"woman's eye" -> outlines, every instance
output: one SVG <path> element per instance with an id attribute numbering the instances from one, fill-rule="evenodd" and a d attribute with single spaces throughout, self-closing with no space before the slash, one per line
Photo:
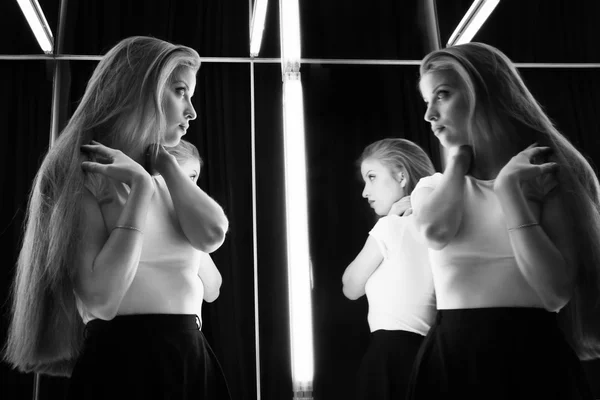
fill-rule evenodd
<path id="1" fill-rule="evenodd" d="M 449 93 L 447 90 L 441 90 L 437 92 L 436 97 L 438 99 L 443 99 L 447 97 Z"/>
<path id="2" fill-rule="evenodd" d="M 373 175 L 369 175 L 368 178 L 371 182 L 372 181 L 375 179 L 375 176 Z"/>
<path id="3" fill-rule="evenodd" d="M 197 176 L 198 175 L 190 175 L 190 179 L 193 181 L 195 181 L 195 180 Z"/>
<path id="4" fill-rule="evenodd" d="M 183 88 L 177 88 L 176 91 L 178 94 L 182 96 L 185 95 L 186 89 L 182 87 Z"/>

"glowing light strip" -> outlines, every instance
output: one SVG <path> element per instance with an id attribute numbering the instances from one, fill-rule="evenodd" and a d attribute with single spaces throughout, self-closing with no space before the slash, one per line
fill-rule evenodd
<path id="1" fill-rule="evenodd" d="M 292 352 L 292 374 L 295 393 L 312 391 L 313 371 L 313 350 L 310 264 L 308 238 L 307 186 L 306 177 L 304 123 L 302 90 L 299 73 L 294 73 L 285 77 L 283 85 L 284 130 L 285 178 L 288 275 L 289 283 L 291 344 Z"/>
<path id="2" fill-rule="evenodd" d="M 303 100 L 300 76 L 300 62 L 301 58 L 299 8 L 298 0 L 280 0 L 280 21 L 283 87 L 284 149 L 285 175 L 287 254 L 289 293 L 291 359 L 294 399 L 312 399 L 314 370 L 310 260 L 308 234 L 308 212 Z"/>
<path id="3" fill-rule="evenodd" d="M 282 67 L 282 72 L 299 71 L 301 55 L 300 32 L 299 9 L 298 0 L 280 0 L 280 23 L 281 45 Z"/>
<path id="4" fill-rule="evenodd" d="M 50 28 L 47 22 L 43 12 L 37 0 L 17 0 L 20 7 L 27 20 L 29 25 L 35 36 L 40 46 L 45 53 L 48 54 L 53 52 L 53 45 L 54 39 Z"/>
<path id="5" fill-rule="evenodd" d="M 478 31 L 498 4 L 500 0 L 475 0 L 449 39 L 447 46 L 450 46 L 470 42 L 474 36 Z"/>
<path id="6" fill-rule="evenodd" d="M 253 13 L 251 25 L 250 56 L 253 57 L 257 57 L 259 53 L 261 45 L 264 28 L 265 23 L 268 0 L 255 0 Z"/>

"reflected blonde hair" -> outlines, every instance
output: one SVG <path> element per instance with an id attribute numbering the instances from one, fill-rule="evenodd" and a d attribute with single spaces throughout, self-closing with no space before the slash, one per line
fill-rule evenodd
<path id="1" fill-rule="evenodd" d="M 94 71 L 79 105 L 66 126 L 46 155 L 33 183 L 29 198 L 22 244 L 18 258 L 15 278 L 11 290 L 10 324 L 3 358 L 20 371 L 69 376 L 82 344 L 84 326 L 76 308 L 72 280 L 75 273 L 74 256 L 81 235 L 82 197 L 86 187 L 95 193 L 103 184 L 102 177 L 82 173 L 81 163 L 88 158 L 80 152 L 80 146 L 94 140 L 132 156 L 142 153 L 150 143 L 160 142 L 166 127 L 163 105 L 163 94 L 174 74 L 179 68 L 188 68 L 195 72 L 200 68 L 200 59 L 196 50 L 149 37 L 131 37 L 123 40 L 107 52 Z"/>
<path id="2" fill-rule="evenodd" d="M 364 161 L 370 159 L 377 160 L 390 169 L 393 174 L 400 172 L 405 173 L 408 179 L 408 183 L 404 189 L 406 195 L 410 195 L 418 182 L 421 178 L 432 175 L 436 172 L 429 157 L 422 148 L 413 142 L 406 139 L 398 138 L 387 138 L 372 143 L 365 148 L 357 161 L 357 165 L 359 169 Z"/>
<path id="3" fill-rule="evenodd" d="M 181 139 L 177 146 L 171 147 L 166 148 L 167 151 L 176 158 L 179 164 L 181 165 L 190 160 L 198 160 L 201 170 L 204 164 L 202 159 L 196 146 L 189 142 L 183 139 Z"/>
<path id="4" fill-rule="evenodd" d="M 523 148 L 535 142 L 542 146 L 550 146 L 553 150 L 553 157 L 560 166 L 558 177 L 560 194 L 567 214 L 574 223 L 572 235 L 577 238 L 578 250 L 577 281 L 574 294 L 569 302 L 559 313 L 559 321 L 567 339 L 581 359 L 600 358 L 600 185 L 593 168 L 583 155 L 559 132 L 525 85 L 513 63 L 498 49 L 482 43 L 469 43 L 450 47 L 432 52 L 423 59 L 420 68 L 421 77 L 431 72 L 443 70 L 455 71 L 460 81 L 469 109 L 469 138 L 475 152 L 483 146 L 492 146 L 510 142 Z"/>

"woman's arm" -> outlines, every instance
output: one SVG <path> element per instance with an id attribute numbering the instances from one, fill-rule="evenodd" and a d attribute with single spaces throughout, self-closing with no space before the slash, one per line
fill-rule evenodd
<path id="1" fill-rule="evenodd" d="M 531 211 L 519 185 L 514 182 L 502 182 L 495 188 L 505 217 L 511 243 L 519 269 L 529 284 L 539 296 L 546 309 L 550 311 L 558 311 L 570 300 L 575 285 L 577 260 L 574 240 L 572 223 L 564 212 L 564 208 L 558 190 L 554 190 L 547 195 L 542 205 L 539 225 L 535 225 L 519 228 L 520 225 L 538 221 Z"/>
<path id="2" fill-rule="evenodd" d="M 86 189 L 83 196 L 82 226 L 80 242 L 75 254 L 77 268 L 74 280 L 74 287 L 76 292 L 90 312 L 99 319 L 110 320 L 117 314 L 120 305 L 136 274 L 143 244 L 143 233 L 133 229 L 119 228 L 115 229 L 111 232 L 107 232 L 100 207 L 94 196 Z M 150 202 L 154 191 L 153 182 L 149 176 L 138 181 L 132 185 L 127 202 L 117 222 L 117 226 L 136 227 L 143 232 Z"/>
<path id="3" fill-rule="evenodd" d="M 164 178 L 171 196 L 180 226 L 193 247 L 209 254 L 219 248 L 224 241 L 229 222 L 221 206 L 193 182 L 179 165 L 175 157 L 171 155 L 162 147 L 159 154 L 160 161 L 156 166 L 158 171 Z"/>
<path id="4" fill-rule="evenodd" d="M 412 193 L 413 212 L 417 229 L 429 247 L 436 250 L 444 248 L 455 236 L 461 224 L 463 212 L 463 201 L 466 172 L 470 163 L 470 151 L 466 146 L 462 146 L 449 156 L 447 165 L 440 182 L 435 189 L 420 189 Z"/>
<path id="5" fill-rule="evenodd" d="M 203 252 L 198 272 L 198 275 L 203 284 L 204 290 L 204 300 L 209 303 L 215 301 L 218 297 L 220 293 L 220 289 L 222 282 L 222 277 L 210 255 Z"/>
<path id="6" fill-rule="evenodd" d="M 523 192 L 523 185 L 527 187 L 534 182 L 545 181 L 547 188 L 554 187 L 553 179 L 539 179 L 554 173 L 557 167 L 555 163 L 532 164 L 532 160 L 551 150 L 546 147 L 536 147 L 532 145 L 512 158 L 500 172 L 494 185 L 495 192 L 500 202 L 506 222 L 512 247 L 520 270 L 527 281 L 542 301 L 546 309 L 557 312 L 570 300 L 575 284 L 577 272 L 577 257 L 575 241 L 573 234 L 573 223 L 564 212 L 564 208 L 558 188 L 541 194 L 541 211 L 539 217 L 533 213 L 532 208 Z"/>
<path id="7" fill-rule="evenodd" d="M 383 260 L 383 256 L 375 237 L 369 236 L 362 250 L 346 269 L 342 278 L 343 288 L 343 292 L 346 297 L 351 300 L 356 300 L 365 294 L 365 286 L 369 278 L 379 266 Z"/>

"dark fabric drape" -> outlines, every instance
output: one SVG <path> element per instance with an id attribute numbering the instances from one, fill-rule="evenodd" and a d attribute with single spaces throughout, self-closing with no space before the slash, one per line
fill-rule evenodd
<path id="1" fill-rule="evenodd" d="M 595 28 L 597 16 L 600 12 L 600 3 L 593 0 L 572 1 L 568 0 L 501 0 L 493 12 L 472 40 L 486 43 L 501 49 L 508 57 L 517 62 L 600 62 L 600 48 L 597 44 Z M 469 0 L 456 0 L 452 1 L 436 0 L 442 44 L 445 47 L 452 33 L 473 2 Z"/>
<path id="2" fill-rule="evenodd" d="M 51 64 L 44 61 L 0 61 L 0 126 L 2 130 L 0 137 L 0 158 L 2 165 L 0 176 L 0 241 L 4 250 L 1 255 L 0 290 L 0 342 L 4 346 L 8 324 L 8 292 L 13 279 L 30 187 L 41 161 L 41 157 L 46 153 L 50 135 L 52 88 Z M 2 361 L 0 368 L 1 394 L 10 387 L 10 392 L 21 398 L 30 398 L 33 379 L 33 374 L 21 374 L 11 369 L 9 365 Z"/>
<path id="3" fill-rule="evenodd" d="M 277 64 L 255 64 L 256 157 L 257 179 L 257 222 L 259 279 L 258 277 L 259 294 L 261 399 L 288 399 L 292 397 L 290 354 L 289 312 L 285 212 L 285 190 L 284 179 L 282 99 L 281 66 Z"/>

